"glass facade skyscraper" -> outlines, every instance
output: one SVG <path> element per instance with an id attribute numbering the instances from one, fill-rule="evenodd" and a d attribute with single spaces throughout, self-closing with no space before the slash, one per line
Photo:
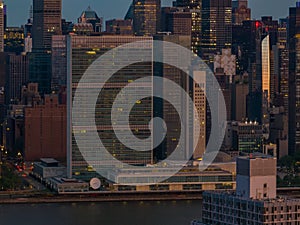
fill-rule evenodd
<path id="1" fill-rule="evenodd" d="M 30 55 L 29 78 L 30 82 L 39 83 L 39 92 L 42 94 L 46 94 L 51 92 L 51 51 L 52 35 L 60 35 L 62 32 L 61 22 L 62 0 L 33 0 L 33 24 L 32 29 L 33 45 L 33 49 Z"/>
<path id="2" fill-rule="evenodd" d="M 133 0 L 133 5 L 132 3 L 133 11 L 133 27 L 135 35 L 140 36 L 151 36 L 156 34 L 160 29 L 160 16 L 161 0 Z"/>
<path id="3" fill-rule="evenodd" d="M 202 58 L 208 62 L 213 62 L 213 57 L 217 52 L 221 52 L 222 48 L 231 48 L 232 42 L 232 0 L 202 0 L 202 28 L 201 49 L 202 53 L 201 54 Z"/>
<path id="4" fill-rule="evenodd" d="M 288 133 L 289 141 L 289 154 L 292 155 L 298 150 L 300 149 L 300 72 L 299 74 L 300 68 L 300 62 L 299 64 L 300 55 L 300 5 L 298 1 L 297 6 L 290 8 L 289 17 L 289 35 L 288 33 L 289 39 L 289 119 L 288 117 L 289 123 L 289 135 Z"/>
<path id="5" fill-rule="evenodd" d="M 98 135 L 107 151 L 115 158 L 124 163 L 132 165 L 144 165 L 152 163 L 153 156 L 153 151 L 135 151 L 129 148 L 120 142 L 115 134 L 112 122 L 111 109 L 114 102 L 121 89 L 137 79 L 153 75 L 153 62 L 145 62 L 130 65 L 120 70 L 111 77 L 104 85 L 98 96 L 95 112 L 95 119 Z M 86 70 L 96 59 L 104 54 L 108 51 L 123 44 L 139 41 L 151 41 L 152 37 L 114 36 L 69 36 L 67 42 L 68 76 L 69 76 L 68 87 L 69 120 L 71 120 L 71 115 L 72 104 L 77 86 Z M 90 152 L 89 144 L 94 144 L 87 140 L 85 149 L 79 149 L 74 136 L 74 132 L 87 133 L 91 131 L 91 127 L 85 126 L 75 126 L 71 127 L 71 121 L 69 121 L 68 126 L 68 176 L 86 180 L 88 180 L 97 175 L 94 168 L 86 162 L 86 158 L 89 162 L 93 161 L 96 166 L 101 164 L 101 166 L 106 165 L 110 168 L 118 165 L 111 165 L 112 162 L 102 157 L 98 159 L 94 157 L 97 152 Z M 149 123 L 152 117 L 152 98 L 150 97 L 136 102 L 131 111 L 129 120 L 132 133 L 139 138 L 144 139 L 150 136 Z M 109 68 L 118 63 L 112 58 L 99 67 L 99 73 L 92 76 L 101 76 L 101 68 Z M 144 54 L 149 54 L 152 58 L 152 46 L 143 43 L 139 48 Z M 96 82 L 85 84 L 86 88 L 99 92 L 99 86 Z M 145 83 L 143 88 L 152 91 L 152 83 Z M 122 115 L 124 108 L 120 107 L 118 110 L 118 114 Z M 88 152 L 90 155 L 83 157 L 83 152 Z M 82 107 L 86 107 L 85 102 L 84 98 L 82 101 Z M 124 98 L 124 107 L 127 103 L 127 98 Z M 130 52 L 127 52 L 128 58 L 130 61 Z M 136 91 L 137 98 L 140 94 Z M 115 128 L 122 130 L 122 127 Z M 142 145 L 137 147 L 143 148 Z M 87 115 L 79 115 L 84 117 Z"/>

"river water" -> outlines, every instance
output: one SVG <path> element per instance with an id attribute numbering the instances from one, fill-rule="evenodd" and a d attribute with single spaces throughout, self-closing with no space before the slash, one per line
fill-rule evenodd
<path id="1" fill-rule="evenodd" d="M 0 205 L 0 225 L 83 225 L 189 225 L 192 220 L 201 218 L 201 201 L 155 201 L 151 202 L 143 201 L 133 202 L 91 203 L 36 204 L 22 204 Z"/>

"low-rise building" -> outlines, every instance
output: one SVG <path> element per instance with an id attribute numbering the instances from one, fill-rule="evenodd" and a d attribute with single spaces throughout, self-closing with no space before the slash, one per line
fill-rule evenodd
<path id="1" fill-rule="evenodd" d="M 300 199 L 293 199 L 285 197 L 278 197 L 276 191 L 276 157 L 254 154 L 249 157 L 242 157 L 237 159 L 237 185 L 236 192 L 220 191 L 208 191 L 203 193 L 202 221 L 192 221 L 190 225 L 213 225 L 211 224 L 228 225 L 252 224 L 258 225 L 269 224 L 296 225 L 300 224 Z"/>

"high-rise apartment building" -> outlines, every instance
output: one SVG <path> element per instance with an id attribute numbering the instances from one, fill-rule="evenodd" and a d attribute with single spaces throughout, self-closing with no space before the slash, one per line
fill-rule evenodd
<path id="1" fill-rule="evenodd" d="M 289 154 L 291 155 L 295 153 L 296 151 L 300 149 L 300 72 L 299 74 L 300 68 L 300 62 L 299 64 L 300 57 L 299 53 L 300 49 L 300 3 L 298 0 L 296 7 L 291 7 L 289 11 L 289 35 L 288 33 L 289 41 L 289 95 L 289 120 L 288 118 L 289 124 Z"/>
<path id="2" fill-rule="evenodd" d="M 115 134 L 112 125 L 111 109 L 115 98 L 122 88 L 137 79 L 147 76 L 153 76 L 153 62 L 144 62 L 130 65 L 120 70 L 109 79 L 99 94 L 95 112 L 95 119 L 99 136 L 107 151 L 118 160 L 133 165 L 145 165 L 153 162 L 153 151 L 134 151 L 123 144 L 119 141 Z M 69 110 L 72 109 L 72 100 L 74 96 L 77 85 L 88 67 L 99 57 L 108 51 L 123 44 L 139 41 L 142 43 L 137 45 L 137 49 L 147 55 L 147 57 L 152 57 L 152 45 L 148 43 L 153 37 L 138 37 L 122 35 L 118 35 L 108 36 L 69 36 L 67 41 L 68 75 L 68 90 L 69 96 L 68 98 Z M 88 180 L 95 176 L 99 176 L 86 160 L 93 161 L 95 166 L 107 166 L 110 168 L 118 165 L 112 165 L 110 160 L 103 158 L 94 158 L 95 152 L 91 152 L 90 144 L 95 145 L 90 141 L 80 153 L 73 135 L 70 131 L 76 132 L 87 133 L 91 132 L 91 127 L 83 126 L 72 126 L 69 120 L 68 127 L 68 176 Z M 136 106 L 131 110 L 130 124 L 133 128 L 132 132 L 139 138 L 144 138 L 149 136 L 149 122 L 153 114 L 152 98 L 146 98 L 136 102 Z M 119 63 L 110 58 L 105 64 L 98 68 L 99 72 L 102 69 L 111 69 L 114 63 Z M 88 83 L 86 87 L 94 91 L 99 92 L 98 86 L 93 83 Z M 144 83 L 143 90 L 152 91 L 152 83 Z M 71 120 L 71 111 L 68 111 L 68 119 Z M 122 114 L 123 108 L 119 108 L 119 113 Z M 146 145 L 136 146 L 143 149 Z M 101 73 L 97 73 L 93 76 L 101 76 Z M 122 126 L 115 129 L 122 130 Z M 83 159 L 82 151 L 86 157 Z M 126 105 L 128 99 L 124 99 Z M 136 96 L 140 96 L 137 91 Z M 80 115 L 80 118 L 84 115 Z"/>
<path id="3" fill-rule="evenodd" d="M 202 27 L 201 50 L 201 55 L 203 59 L 209 63 L 213 63 L 214 56 L 217 52 L 221 52 L 222 49 L 227 48 L 231 48 L 232 42 L 232 0 L 202 0 Z"/>
<path id="4" fill-rule="evenodd" d="M 161 4 L 161 0 L 133 0 L 132 6 L 133 8 L 133 24 L 134 34 L 138 36 L 152 36 L 157 33 L 160 29 L 160 22 Z"/>

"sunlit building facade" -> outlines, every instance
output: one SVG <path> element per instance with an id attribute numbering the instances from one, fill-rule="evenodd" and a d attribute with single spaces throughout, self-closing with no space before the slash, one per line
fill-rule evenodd
<path id="1" fill-rule="evenodd" d="M 270 38 L 268 34 L 262 41 L 261 45 L 262 47 L 262 52 L 261 50 L 262 58 L 262 90 L 264 98 L 265 99 L 269 102 L 270 102 L 271 90 L 271 80 L 270 61 Z"/>

